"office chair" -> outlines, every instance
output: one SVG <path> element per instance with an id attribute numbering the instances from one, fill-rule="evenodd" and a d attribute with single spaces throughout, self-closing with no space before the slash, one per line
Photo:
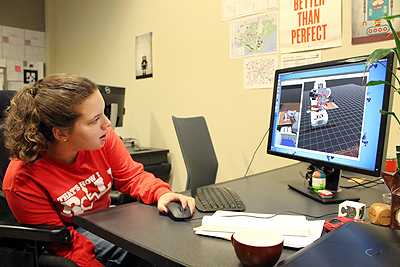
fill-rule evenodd
<path id="1" fill-rule="evenodd" d="M 16 91 L 8 90 L 0 90 L 0 181 L 0 258 L 1 266 L 6 267 L 18 267 L 22 266 L 45 267 L 77 267 L 76 263 L 69 259 L 55 256 L 42 254 L 42 242 L 64 242 L 66 243 L 70 241 L 70 232 L 68 228 L 64 226 L 51 226 L 47 225 L 35 226 L 20 225 L 15 218 L 10 209 L 2 190 L 2 186 L 4 175 L 10 160 L 8 152 L 4 145 L 3 130 L 3 114 L 10 103 L 10 99 L 15 95 Z"/>
<path id="2" fill-rule="evenodd" d="M 192 195 L 198 187 L 213 184 L 215 183 L 218 166 L 218 162 L 206 122 L 205 118 L 201 116 L 197 117 L 179 118 L 172 116 L 173 121 L 187 171 L 187 179 L 186 190 L 192 190 Z"/>

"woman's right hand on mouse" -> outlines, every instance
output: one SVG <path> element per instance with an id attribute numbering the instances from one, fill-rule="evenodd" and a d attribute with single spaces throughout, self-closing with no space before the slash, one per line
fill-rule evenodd
<path id="1" fill-rule="evenodd" d="M 182 205 L 183 208 L 188 207 L 189 207 L 193 216 L 193 214 L 195 207 L 195 200 L 193 197 L 189 197 L 184 195 L 171 192 L 170 193 L 166 193 L 159 198 L 157 205 L 157 207 L 160 212 L 167 213 L 168 209 L 166 207 L 168 203 L 175 201 L 179 201 Z"/>

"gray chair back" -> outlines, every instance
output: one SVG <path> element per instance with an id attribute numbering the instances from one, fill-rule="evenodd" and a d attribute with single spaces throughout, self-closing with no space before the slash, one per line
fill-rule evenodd
<path id="1" fill-rule="evenodd" d="M 201 116 L 197 117 L 179 118 L 172 116 L 173 121 L 187 171 L 187 179 L 186 190 L 191 189 L 193 193 L 197 188 L 215 183 L 218 166 L 218 162 L 209 132 L 205 118 Z"/>

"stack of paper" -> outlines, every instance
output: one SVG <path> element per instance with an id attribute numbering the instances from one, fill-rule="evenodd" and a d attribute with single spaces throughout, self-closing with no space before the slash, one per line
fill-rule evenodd
<path id="1" fill-rule="evenodd" d="M 310 244 L 321 236 L 324 221 L 308 221 L 305 216 L 280 215 L 268 214 L 250 213 L 223 211 L 217 211 L 211 216 L 203 216 L 202 225 L 194 229 L 197 234 L 229 239 L 230 239 L 232 234 L 240 230 L 251 228 L 260 228 L 267 229 L 279 232 L 284 236 L 284 245 L 291 247 L 303 247 Z"/>

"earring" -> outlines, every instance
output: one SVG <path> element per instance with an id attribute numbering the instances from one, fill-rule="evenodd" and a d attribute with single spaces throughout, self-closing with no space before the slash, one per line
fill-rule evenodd
<path id="1" fill-rule="evenodd" d="M 68 140 L 66 139 L 62 140 L 65 142 Z"/>

